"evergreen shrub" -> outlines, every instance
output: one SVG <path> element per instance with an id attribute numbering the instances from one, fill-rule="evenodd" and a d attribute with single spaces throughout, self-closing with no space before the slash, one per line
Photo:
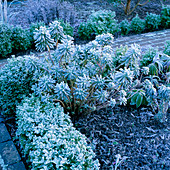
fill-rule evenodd
<path id="1" fill-rule="evenodd" d="M 11 40 L 12 42 L 12 46 L 13 50 L 18 51 L 26 50 L 30 48 L 31 48 L 31 44 L 29 36 L 30 35 L 28 30 L 26 29 L 21 28 L 23 27 L 15 26 L 17 27 L 13 27 L 12 32 Z"/>
<path id="2" fill-rule="evenodd" d="M 161 21 L 162 27 L 166 28 L 170 28 L 170 5 L 166 5 L 168 6 L 163 6 L 161 13 Z"/>
<path id="3" fill-rule="evenodd" d="M 11 27 L 9 25 L 2 23 L 0 23 L 0 55 L 1 57 L 5 57 L 12 52 L 12 43 L 11 38 L 12 34 Z"/>
<path id="4" fill-rule="evenodd" d="M 85 39 L 89 39 L 93 38 L 94 35 L 98 35 L 104 33 L 110 33 L 114 35 L 116 33 L 120 31 L 119 26 L 117 22 L 117 20 L 115 20 L 115 12 L 108 10 L 99 10 L 99 11 L 92 13 L 87 20 L 87 22 L 85 23 L 81 23 L 78 29 L 79 36 Z"/>
<path id="5" fill-rule="evenodd" d="M 3 108 L 3 114 L 10 116 L 16 115 L 15 114 L 16 105 L 18 105 L 24 97 L 24 96 L 28 96 L 31 92 L 31 88 L 32 86 L 36 81 L 36 75 L 40 76 L 41 75 L 41 71 L 43 71 L 41 67 L 42 65 L 39 59 L 33 56 L 27 56 L 23 57 L 20 57 L 8 59 L 8 63 L 3 67 L 0 70 L 0 106 L 2 110 Z"/>
<path id="6" fill-rule="evenodd" d="M 120 24 L 121 34 L 126 35 L 128 34 L 131 29 L 130 24 L 126 18 L 125 20 L 123 20 Z"/>
<path id="7" fill-rule="evenodd" d="M 16 133 L 19 139 L 19 141 L 23 150 L 23 154 L 27 157 L 27 161 L 31 164 L 31 168 L 36 170 L 40 169 L 61 170 L 59 169 L 70 170 L 83 170 L 87 169 L 92 170 L 99 170 L 99 163 L 97 159 L 95 159 L 95 155 L 90 146 L 88 146 L 85 135 L 82 134 L 74 128 L 69 116 L 65 114 L 62 107 L 58 103 L 54 104 L 48 101 L 41 101 L 41 99 L 37 98 L 32 95 L 30 98 L 26 98 L 22 101 L 22 105 L 17 107 L 17 120 L 18 128 Z"/>
<path id="8" fill-rule="evenodd" d="M 137 33 L 142 33 L 145 29 L 145 21 L 138 16 L 138 14 L 132 19 L 131 24 L 131 28 L 133 32 L 139 34 Z"/>
<path id="9" fill-rule="evenodd" d="M 151 13 L 147 13 L 147 16 L 145 18 L 146 29 L 148 29 L 150 31 L 158 30 L 160 25 L 161 25 L 161 19 L 160 15 L 155 14 Z"/>

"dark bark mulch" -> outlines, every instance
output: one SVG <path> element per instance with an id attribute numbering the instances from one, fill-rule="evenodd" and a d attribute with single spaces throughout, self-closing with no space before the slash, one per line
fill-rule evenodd
<path id="1" fill-rule="evenodd" d="M 154 116 L 150 110 L 145 108 L 138 109 L 134 108 L 124 107 L 117 107 L 113 109 L 107 109 L 92 113 L 88 115 L 80 117 L 78 121 L 75 124 L 78 130 L 79 130 L 88 137 L 90 144 L 94 150 L 101 164 L 101 170 L 107 170 L 114 169 L 116 162 L 116 155 L 120 154 L 120 161 L 123 159 L 122 163 L 118 167 L 118 169 L 127 169 L 131 170 L 138 169 L 150 170 L 151 169 L 155 170 L 166 169 L 166 170 L 170 169 L 170 161 L 169 157 L 170 153 L 170 134 L 169 132 L 170 128 L 169 123 L 162 124 L 154 119 Z"/>

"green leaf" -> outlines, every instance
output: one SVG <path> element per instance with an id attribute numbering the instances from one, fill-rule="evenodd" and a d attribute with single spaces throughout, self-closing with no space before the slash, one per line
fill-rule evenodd
<path id="1" fill-rule="evenodd" d="M 138 108 L 142 103 L 143 99 L 143 95 L 139 94 L 138 95 L 136 101 L 136 107 Z"/>
<path id="2" fill-rule="evenodd" d="M 138 95 L 137 93 L 133 95 L 131 99 L 131 103 L 129 104 L 134 105 L 136 104 L 136 100 Z"/>
<path id="3" fill-rule="evenodd" d="M 156 66 L 155 67 L 155 63 L 154 65 L 153 63 L 149 65 L 149 72 L 150 70 L 149 74 L 152 75 L 158 75 L 158 70 Z"/>

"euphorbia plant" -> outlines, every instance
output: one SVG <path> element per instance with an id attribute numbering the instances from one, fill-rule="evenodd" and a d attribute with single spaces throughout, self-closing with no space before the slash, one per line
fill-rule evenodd
<path id="1" fill-rule="evenodd" d="M 55 63 L 52 67 L 47 78 L 40 78 L 40 80 L 46 81 L 42 83 L 38 82 L 37 86 L 33 88 L 35 92 L 40 92 L 41 95 L 49 96 L 52 100 L 60 102 L 64 107 L 66 111 L 73 112 L 77 114 L 82 112 L 83 109 L 92 111 L 103 107 L 114 106 L 115 104 L 124 105 L 128 104 L 130 99 L 130 104 L 135 105 L 138 107 L 149 104 L 152 108 L 155 100 L 159 103 L 155 112 L 160 113 L 159 109 L 166 112 L 168 107 L 167 102 L 163 102 L 163 106 L 159 106 L 161 103 L 160 94 L 150 98 L 147 86 L 145 82 L 150 82 L 152 87 L 157 91 L 159 91 L 161 81 L 156 81 L 156 76 L 160 79 L 159 75 L 163 76 L 167 75 L 168 70 L 164 69 L 166 64 L 170 56 L 162 57 L 158 61 L 158 56 L 164 56 L 158 53 L 147 63 L 145 61 L 145 67 L 143 67 L 142 52 L 139 45 L 133 44 L 130 48 L 124 47 L 126 48 L 120 47 L 115 54 L 111 46 L 113 42 L 113 36 L 110 34 L 103 34 L 96 37 L 96 39 L 85 45 L 81 46 L 77 46 L 73 45 L 72 39 L 68 38 L 61 41 L 56 50 L 51 56 Z M 50 89 L 42 87 L 41 83 L 44 85 L 46 84 Z M 169 92 L 169 91 L 165 89 L 167 97 Z M 166 89 L 168 87 L 165 82 Z"/>

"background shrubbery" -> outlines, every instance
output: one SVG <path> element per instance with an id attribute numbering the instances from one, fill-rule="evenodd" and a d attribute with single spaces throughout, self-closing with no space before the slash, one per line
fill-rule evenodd
<path id="1" fill-rule="evenodd" d="M 11 27 L 8 25 L 1 23 L 0 24 L 0 56 L 5 56 L 12 52 L 12 45 L 11 38 L 12 34 Z"/>
<path id="2" fill-rule="evenodd" d="M 93 39 L 95 34 L 96 35 L 97 35 L 108 32 L 114 35 L 117 33 L 122 33 L 120 34 L 126 35 L 129 33 L 139 33 L 152 31 L 164 28 L 170 28 L 169 19 L 170 21 L 170 6 L 164 6 L 161 11 L 161 15 L 154 14 L 150 13 L 151 14 L 147 13 L 147 16 L 143 19 L 142 19 L 137 15 L 133 18 L 132 19 L 130 23 L 127 19 L 121 21 L 119 25 L 115 19 L 114 20 L 115 15 L 114 12 L 105 10 L 106 11 L 98 11 L 93 13 L 87 20 L 87 22 L 81 23 L 78 30 L 79 36 L 83 39 Z"/>
<path id="3" fill-rule="evenodd" d="M 19 26 L 14 27 L 7 24 L 3 23 L 0 24 L 0 46 L 0 56 L 2 57 L 6 57 L 12 53 L 13 52 L 18 52 L 25 51 L 32 48 L 35 49 L 34 33 L 37 28 L 38 30 L 41 26 L 45 26 L 45 23 L 43 22 L 35 22 L 37 23 L 32 23 L 29 28 L 25 29 Z M 61 19 L 60 18 L 59 23 L 60 23 L 62 28 L 65 35 L 68 35 L 73 36 L 73 29 L 70 24 L 66 22 L 66 23 Z"/>
<path id="4" fill-rule="evenodd" d="M 113 19 L 115 18 L 115 12 L 104 10 L 99 10 L 99 11 L 92 13 L 87 20 L 87 22 L 85 23 L 81 23 L 78 30 L 79 35 L 84 39 L 90 39 L 96 35 L 98 35 L 104 33 L 109 33 L 113 34 L 119 31 L 119 29 L 118 25 L 117 20 Z"/>
<path id="5" fill-rule="evenodd" d="M 38 22 L 42 22 L 42 21 L 47 25 L 51 22 L 55 20 L 57 18 L 63 19 L 65 23 L 66 22 L 70 23 L 73 25 L 75 22 L 75 16 L 77 15 L 72 4 L 67 1 L 57 0 L 28 0 L 24 2 L 21 2 L 21 4 L 14 8 L 9 8 L 9 12 L 10 16 L 8 16 L 9 20 L 9 23 L 15 26 L 18 25 L 20 25 L 25 28 L 28 28 L 30 24 Z M 16 19 L 17 17 L 17 21 Z"/>
<path id="6" fill-rule="evenodd" d="M 115 19 L 115 12 L 104 10 L 102 10 L 92 13 L 89 17 L 86 22 L 81 23 L 78 29 L 79 36 L 83 39 L 94 39 L 95 36 L 104 33 L 110 33 L 114 35 L 121 33 L 121 34 L 126 35 L 130 33 L 140 33 L 144 32 L 157 30 L 163 28 L 170 28 L 169 22 L 170 14 L 170 6 L 164 6 L 161 11 L 161 15 L 151 14 L 153 13 L 148 13 L 146 17 L 142 19 L 137 15 L 130 22 L 125 19 L 119 25 Z M 8 55 L 12 52 L 16 52 L 29 49 L 35 47 L 34 38 L 33 39 L 35 29 L 38 29 L 51 21 L 55 19 L 53 16 L 51 19 L 42 19 L 45 22 L 41 22 L 40 15 L 42 13 L 37 14 L 32 11 L 32 15 L 37 16 L 37 19 L 33 20 L 35 23 L 30 22 L 28 28 L 24 29 L 20 27 L 14 27 L 4 24 L 0 23 L 0 29 L 1 33 L 0 38 L 3 41 L 0 41 L 0 54 L 3 58 Z M 67 35 L 73 36 L 73 27 L 69 24 L 71 21 L 67 22 L 67 19 L 59 19 L 59 21 L 64 30 L 64 34 Z M 55 1 L 51 0 L 53 4 Z M 60 2 L 55 2 L 58 3 Z M 54 15 L 55 16 L 58 14 Z M 49 20 L 47 21 L 44 20 Z"/>

